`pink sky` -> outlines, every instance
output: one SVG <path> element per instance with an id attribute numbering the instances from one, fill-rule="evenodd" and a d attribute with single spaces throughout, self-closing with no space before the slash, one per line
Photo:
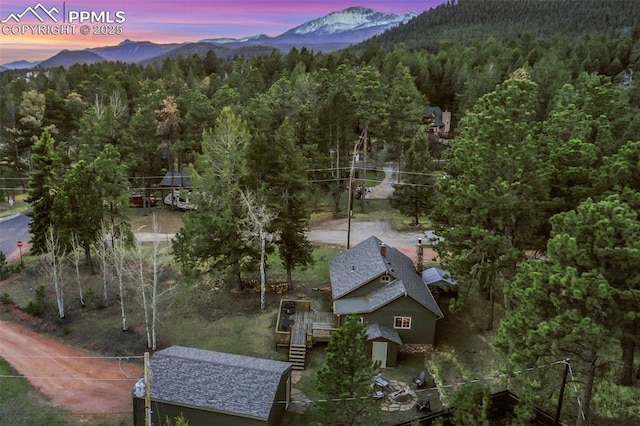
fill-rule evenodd
<path id="1" fill-rule="evenodd" d="M 0 0 L 0 21 L 21 13 L 30 7 L 40 11 L 57 9 L 58 13 L 52 13 L 59 21 L 54 22 L 43 13 L 39 13 L 45 22 L 39 22 L 30 12 L 17 20 L 11 19 L 0 25 L 0 64 L 23 59 L 31 61 L 47 59 L 63 49 L 76 50 L 88 48 L 115 45 L 126 39 L 159 43 L 196 41 L 206 38 L 230 37 L 237 38 L 260 34 L 276 36 L 294 27 L 332 12 L 355 6 L 369 7 L 381 12 L 403 13 L 408 12 L 419 13 L 441 4 L 446 0 L 312 0 L 284 1 L 232 0 L 192 0 L 185 2 L 170 0 L 143 1 L 129 0 L 90 1 L 70 0 Z M 102 13 L 103 23 L 86 21 L 90 32 L 102 29 L 122 32 L 114 35 L 80 35 L 80 22 L 62 22 L 63 16 L 67 21 L 71 11 Z M 44 30 L 51 31 L 52 26 L 60 28 L 75 25 L 74 34 L 39 35 L 31 28 L 24 25 L 44 25 Z M 124 23 L 111 23 L 119 17 L 124 17 Z M 37 8 L 39 4 L 44 8 Z"/>

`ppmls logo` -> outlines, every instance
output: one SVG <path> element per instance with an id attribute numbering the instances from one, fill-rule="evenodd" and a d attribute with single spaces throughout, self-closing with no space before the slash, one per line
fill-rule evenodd
<path id="1" fill-rule="evenodd" d="M 59 10 L 55 7 L 53 7 L 49 10 L 40 3 L 39 3 L 33 7 L 29 6 L 22 11 L 23 12 L 17 14 L 13 13 L 9 14 L 6 18 L 1 21 L 0 22 L 4 24 L 13 21 L 18 24 L 25 15 L 29 15 L 34 17 L 43 24 L 46 20 L 41 16 L 45 16 L 55 23 L 59 22 L 55 15 L 59 14 Z"/>
<path id="2" fill-rule="evenodd" d="M 11 13 L 1 20 L 3 35 L 23 35 L 27 34 L 36 35 L 78 34 L 83 35 L 118 35 L 123 33 L 122 25 L 126 20 L 125 12 L 121 10 L 115 12 L 104 10 L 67 10 L 66 2 L 62 2 L 62 8 L 54 7 L 47 8 L 40 2 L 33 6 L 28 6 L 19 13 Z M 34 24 L 34 19 L 40 22 Z"/>

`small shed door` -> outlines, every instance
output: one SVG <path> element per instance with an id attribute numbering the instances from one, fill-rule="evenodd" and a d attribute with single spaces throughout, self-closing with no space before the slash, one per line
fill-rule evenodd
<path id="1" fill-rule="evenodd" d="M 387 348 L 388 342 L 382 342 L 372 341 L 372 360 L 374 361 L 379 360 L 381 364 L 381 367 L 386 368 L 387 354 Z"/>

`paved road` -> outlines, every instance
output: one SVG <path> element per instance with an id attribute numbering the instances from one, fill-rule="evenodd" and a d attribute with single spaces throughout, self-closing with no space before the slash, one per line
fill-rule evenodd
<path id="1" fill-rule="evenodd" d="M 0 251 L 2 251 L 8 259 L 20 254 L 16 246 L 16 242 L 19 240 L 24 242 L 23 253 L 25 253 L 28 249 L 27 244 L 31 237 L 28 228 L 31 218 L 30 218 L 23 214 L 17 214 L 3 218 L 0 218 Z"/>

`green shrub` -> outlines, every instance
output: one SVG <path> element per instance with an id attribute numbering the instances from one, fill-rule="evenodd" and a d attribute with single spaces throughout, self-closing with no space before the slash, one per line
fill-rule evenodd
<path id="1" fill-rule="evenodd" d="M 14 302 L 9 294 L 5 292 L 0 297 L 0 304 L 5 305 L 10 305 L 14 304 Z"/>
<path id="2" fill-rule="evenodd" d="M 33 316 L 40 317 L 44 316 L 45 309 L 43 304 L 37 301 L 30 301 L 24 310 L 24 311 Z"/>
<path id="3" fill-rule="evenodd" d="M 35 294 L 35 300 L 30 302 L 24 310 L 26 312 L 33 316 L 41 317 L 44 316 L 46 309 L 46 292 L 45 287 L 42 285 L 36 289 Z"/>

